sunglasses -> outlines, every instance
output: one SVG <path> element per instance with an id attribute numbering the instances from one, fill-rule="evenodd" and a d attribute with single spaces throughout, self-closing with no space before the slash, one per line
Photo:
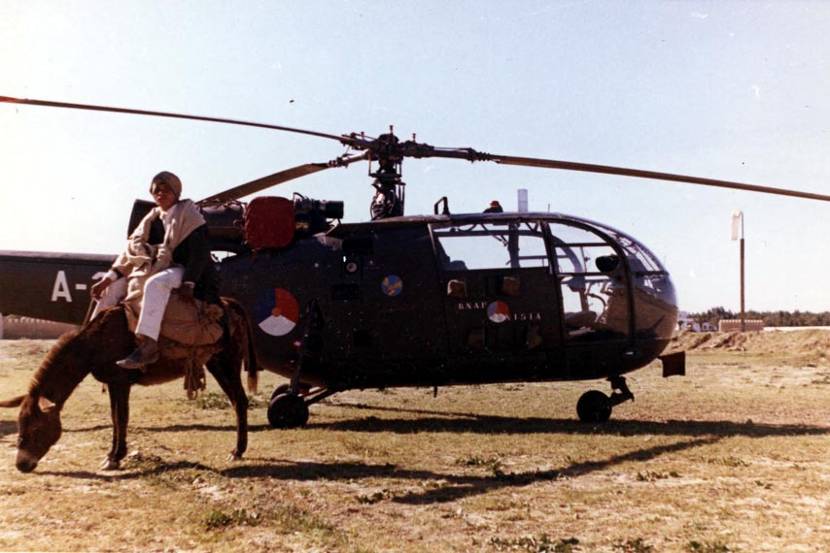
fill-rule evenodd
<path id="1" fill-rule="evenodd" d="M 162 184 L 154 184 L 151 191 L 151 194 L 156 195 L 164 194 L 173 193 L 173 191 L 169 186 Z"/>

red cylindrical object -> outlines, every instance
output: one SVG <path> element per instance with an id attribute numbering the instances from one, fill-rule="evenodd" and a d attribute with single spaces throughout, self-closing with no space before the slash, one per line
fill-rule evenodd
<path id="1" fill-rule="evenodd" d="M 282 248 L 287 246 L 293 241 L 295 229 L 294 207 L 292 201 L 281 197 L 266 197 L 255 197 L 249 204 L 246 210 L 244 224 L 245 239 L 249 246 L 255 250 L 271 248 Z"/>

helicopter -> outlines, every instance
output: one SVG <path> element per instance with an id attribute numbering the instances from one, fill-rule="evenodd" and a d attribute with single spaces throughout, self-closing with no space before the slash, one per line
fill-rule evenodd
<path id="1" fill-rule="evenodd" d="M 255 334 L 256 369 L 270 370 L 290 380 L 274 389 L 266 412 L 270 425 L 279 428 L 300 427 L 308 422 L 310 405 L 345 390 L 464 385 L 513 382 L 546 382 L 608 379 L 612 393 L 589 389 L 579 399 L 575 408 L 581 422 L 607 422 L 615 406 L 634 398 L 624 375 L 660 359 L 664 377 L 685 374 L 685 352 L 663 354 L 676 327 L 678 311 L 674 285 L 666 268 L 644 244 L 627 234 L 602 223 L 566 214 L 539 212 L 452 213 L 447 196 L 437 200 L 430 215 L 404 215 L 403 159 L 433 157 L 654 179 L 829 201 L 830 196 L 774 187 L 613 166 L 486 153 L 470 148 L 442 148 L 396 136 L 393 129 L 374 138 L 361 133 L 333 134 L 257 122 L 185 114 L 0 96 L 0 103 L 98 111 L 243 125 L 314 136 L 338 142 L 348 150 L 331 161 L 298 165 L 198 200 L 208 226 L 208 235 L 222 282 L 221 293 L 243 305 Z M 89 287 L 107 271 L 116 256 L 33 252 L 0 251 L 0 312 L 83 325 L 91 309 Z M 344 202 L 312 199 L 296 193 L 293 197 L 257 196 L 246 203 L 240 200 L 283 182 L 358 162 L 368 162 L 374 193 L 370 205 L 371 221 L 342 224 Z M 128 234 L 154 204 L 137 199 L 130 215 Z"/>

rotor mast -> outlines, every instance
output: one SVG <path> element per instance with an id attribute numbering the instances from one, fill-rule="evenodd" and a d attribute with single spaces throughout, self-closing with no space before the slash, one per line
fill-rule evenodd
<path id="1" fill-rule="evenodd" d="M 405 184 L 402 180 L 402 169 L 403 155 L 398 138 L 394 135 L 394 128 L 390 124 L 389 133 L 381 135 L 371 143 L 371 147 L 367 149 L 369 162 L 369 176 L 374 178 L 372 185 L 375 191 L 370 207 L 370 212 L 372 220 L 404 215 L 405 191 Z M 378 165 L 377 171 L 372 172 L 372 161 L 377 161 Z"/>

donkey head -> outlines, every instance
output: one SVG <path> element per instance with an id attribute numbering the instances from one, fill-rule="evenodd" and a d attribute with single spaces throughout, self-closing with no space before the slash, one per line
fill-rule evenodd
<path id="1" fill-rule="evenodd" d="M 19 471 L 26 473 L 33 471 L 36 467 L 39 461 L 60 438 L 62 430 L 60 418 L 60 410 L 55 403 L 44 396 L 30 393 L 7 401 L 0 402 L 0 407 L 10 407 L 21 406 L 18 418 L 18 434 L 16 466 Z"/>

